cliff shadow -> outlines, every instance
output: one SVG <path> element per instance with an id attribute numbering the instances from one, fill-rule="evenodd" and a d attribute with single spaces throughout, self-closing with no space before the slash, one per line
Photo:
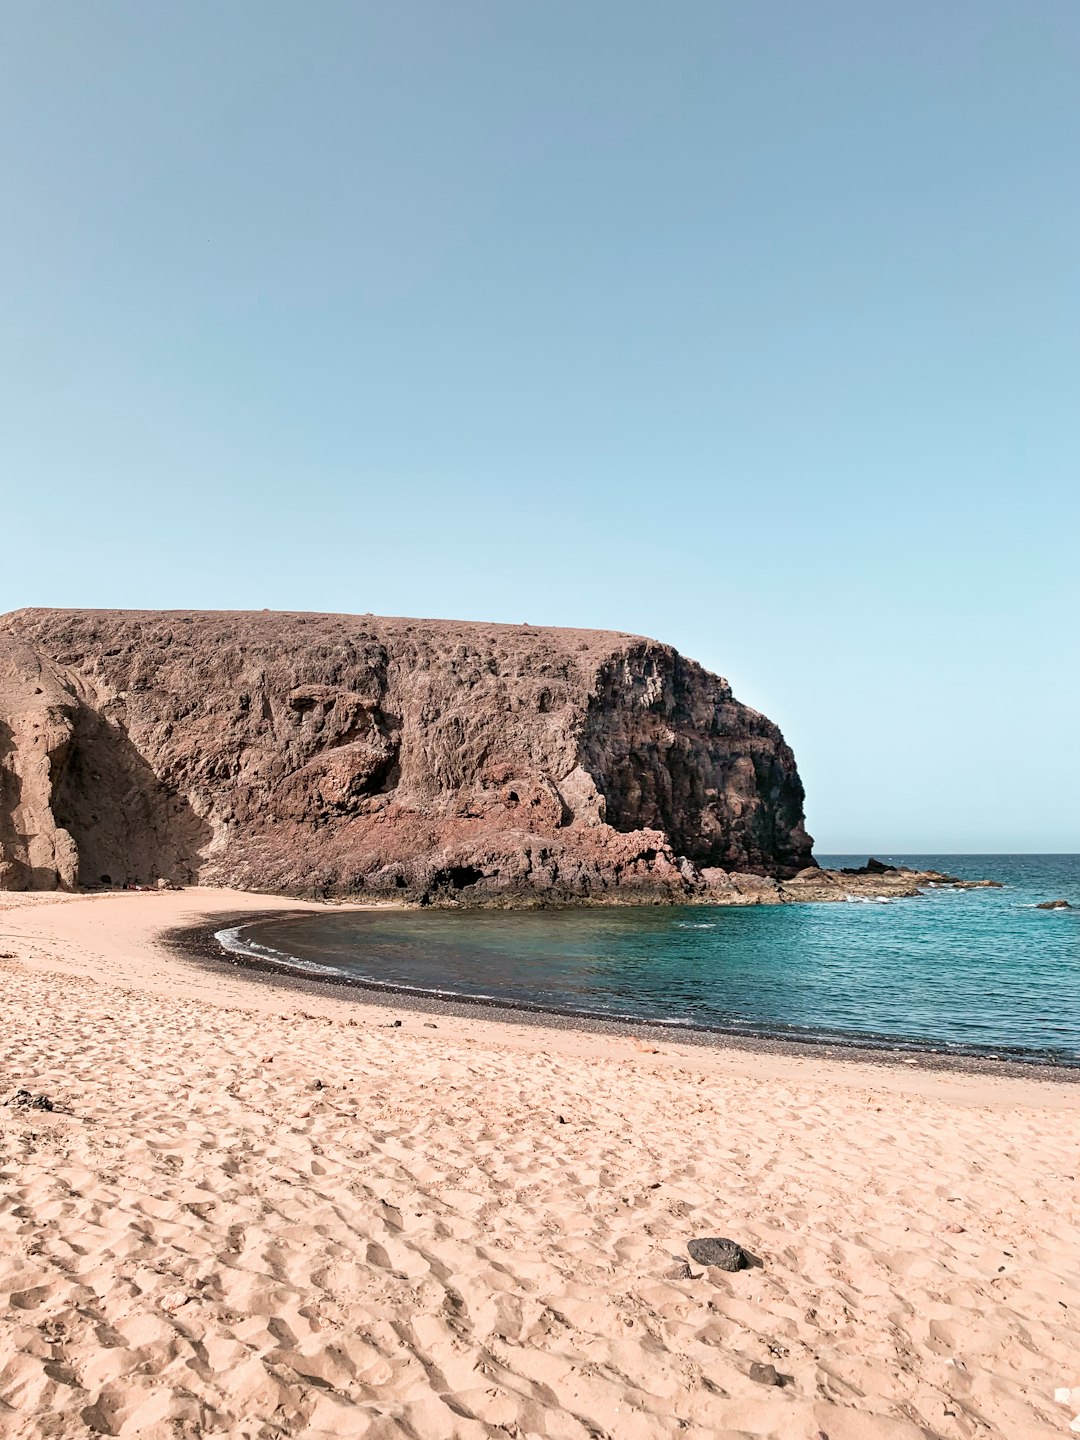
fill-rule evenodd
<path id="1" fill-rule="evenodd" d="M 0 890 L 46 888 L 42 876 L 36 884 L 27 849 L 27 836 L 19 830 L 17 817 L 22 798 L 22 781 L 9 760 L 14 756 L 15 744 L 13 731 L 6 721 L 0 718 Z"/>
<path id="2" fill-rule="evenodd" d="M 158 776 L 122 727 L 82 704 L 74 717 L 72 737 L 59 773 L 54 777 L 52 809 L 57 825 L 69 831 L 78 851 L 80 886 L 151 884 L 160 879 L 179 885 L 196 883 L 203 861 L 202 852 L 213 834 L 210 825 L 196 814 L 186 797 L 170 789 Z"/>

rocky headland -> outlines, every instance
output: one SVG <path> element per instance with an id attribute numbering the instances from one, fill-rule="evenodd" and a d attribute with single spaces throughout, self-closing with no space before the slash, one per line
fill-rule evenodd
<path id="1" fill-rule="evenodd" d="M 814 864 L 803 818 L 804 792 L 791 751 L 774 723 L 735 699 L 727 682 L 657 641 L 620 633 L 442 621 L 290 613 L 124 612 L 35 609 L 0 617 L 0 889 L 39 890 L 200 883 L 300 895 L 382 897 L 438 904 L 644 903 L 654 900 L 746 904 L 916 893 L 920 884 L 947 880 L 881 867 L 858 874 L 822 871 Z"/>

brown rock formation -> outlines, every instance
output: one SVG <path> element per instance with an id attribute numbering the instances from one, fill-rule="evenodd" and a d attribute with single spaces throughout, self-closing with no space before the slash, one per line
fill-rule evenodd
<path id="1" fill-rule="evenodd" d="M 779 884 L 777 899 L 782 902 L 914 898 L 930 888 L 963 889 L 1003 888 L 999 882 L 987 879 L 967 880 L 936 870 L 917 871 L 907 866 L 895 866 L 870 857 L 866 865 L 857 869 L 829 870 L 811 866 Z"/>
<path id="2" fill-rule="evenodd" d="M 657 642 L 623 634 L 451 622 L 301 614 L 26 610 L 0 618 L 0 888 L 195 881 L 299 893 L 390 895 L 439 902 L 728 898 L 744 904 L 778 896 L 773 879 L 814 867 L 803 822 L 803 792 L 791 753 L 774 724 L 734 699 L 727 683 Z"/>

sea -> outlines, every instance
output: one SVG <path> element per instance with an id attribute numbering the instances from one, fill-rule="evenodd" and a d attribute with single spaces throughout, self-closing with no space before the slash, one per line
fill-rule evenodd
<path id="1" fill-rule="evenodd" d="M 1080 1067 L 1080 855 L 897 855 L 879 854 L 887 862 L 1002 882 L 1002 889 L 934 889 L 919 898 L 755 907 L 684 906 L 598 907 L 527 911 L 440 910 L 305 913 L 221 931 L 218 938 L 231 956 L 305 975 L 406 992 L 598 1019 L 826 1043 L 943 1052 Z M 828 868 L 863 865 L 866 855 L 816 857 Z M 1066 898 L 1075 909 L 1038 910 L 1039 902 Z"/>

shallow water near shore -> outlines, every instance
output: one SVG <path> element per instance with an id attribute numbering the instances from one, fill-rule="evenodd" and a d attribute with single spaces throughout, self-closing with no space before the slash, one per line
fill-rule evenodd
<path id="1" fill-rule="evenodd" d="M 409 991 L 582 1016 L 742 1034 L 1003 1056 L 1080 1066 L 1080 856 L 892 856 L 880 858 L 975 879 L 1003 881 L 1003 890 L 931 890 L 921 899 L 756 907 L 677 906 L 517 911 L 424 910 L 323 913 L 268 919 L 221 933 L 227 950 L 303 974 Z M 862 864 L 864 856 L 819 856 L 829 868 Z M 1064 898 L 1078 909 L 1047 912 L 1035 908 L 1039 901 Z"/>

